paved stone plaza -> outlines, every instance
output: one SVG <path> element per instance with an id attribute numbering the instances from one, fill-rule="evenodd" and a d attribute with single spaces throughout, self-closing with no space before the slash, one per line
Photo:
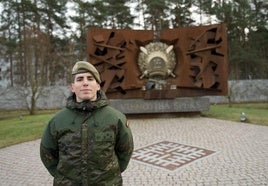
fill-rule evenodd
<path id="1" fill-rule="evenodd" d="M 135 150 L 134 154 L 149 149 L 159 154 L 159 145 L 166 149 L 164 155 L 171 149 L 179 156 L 188 155 L 193 152 L 193 149 L 201 153 L 200 157 L 197 155 L 190 154 L 194 159 L 189 160 L 189 156 L 183 158 L 190 162 L 184 161 L 180 166 L 174 167 L 169 170 L 153 165 L 151 157 L 158 157 L 158 155 L 147 156 L 148 162 L 143 162 L 133 158 L 128 168 L 123 174 L 124 186 L 175 186 L 179 185 L 184 186 L 207 186 L 225 185 L 228 186 L 261 186 L 268 185 L 268 127 L 249 124 L 197 117 L 189 117 L 185 118 L 181 117 L 170 117 L 166 118 L 150 118 L 130 119 L 130 124 L 134 138 Z M 52 178 L 47 172 L 41 163 L 39 156 L 39 144 L 40 140 L 24 143 L 1 149 L 0 150 L 0 186 L 33 186 L 52 185 Z M 174 156 L 165 160 L 173 161 Z M 175 162 L 177 166 L 179 162 Z M 187 154 L 185 149 L 188 149 Z"/>

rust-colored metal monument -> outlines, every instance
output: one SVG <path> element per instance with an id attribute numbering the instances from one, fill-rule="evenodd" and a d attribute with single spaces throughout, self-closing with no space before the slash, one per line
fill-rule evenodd
<path id="1" fill-rule="evenodd" d="M 226 95 L 228 91 L 227 84 L 227 32 L 225 24 L 219 24 L 215 25 L 170 29 L 162 30 L 156 40 L 153 30 L 130 30 L 90 28 L 87 35 L 87 52 L 90 62 L 99 70 L 102 80 L 102 88 L 111 99 L 137 99 L 169 99 L 181 97 L 191 97 L 209 95 Z"/>

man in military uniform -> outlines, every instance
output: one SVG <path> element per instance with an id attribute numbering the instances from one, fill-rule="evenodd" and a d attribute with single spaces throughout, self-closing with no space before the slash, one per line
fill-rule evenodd
<path id="1" fill-rule="evenodd" d="M 110 106 L 108 101 L 104 93 L 100 88 L 101 79 L 99 74 L 95 67 L 88 62 L 82 61 L 77 61 L 72 70 L 73 80 L 70 86 L 72 94 L 67 100 L 66 106 L 67 107 L 56 113 L 54 117 L 50 120 L 42 136 L 40 147 L 40 155 L 43 163 L 49 172 L 54 178 L 54 185 L 71 186 L 87 186 L 91 185 L 98 186 L 109 186 L 114 185 L 118 186 L 122 185 L 122 178 L 121 173 L 126 169 L 133 151 L 133 141 L 132 134 L 125 115 Z"/>

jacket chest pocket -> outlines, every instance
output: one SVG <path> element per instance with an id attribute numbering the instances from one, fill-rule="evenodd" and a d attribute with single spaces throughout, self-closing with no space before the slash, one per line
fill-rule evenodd
<path id="1" fill-rule="evenodd" d="M 97 142 L 108 141 L 114 141 L 114 132 L 110 131 L 106 131 L 108 132 L 99 132 L 95 133 L 95 139 Z"/>

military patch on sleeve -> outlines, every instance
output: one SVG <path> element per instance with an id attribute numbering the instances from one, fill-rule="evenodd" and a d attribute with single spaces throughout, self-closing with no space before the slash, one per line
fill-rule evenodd
<path id="1" fill-rule="evenodd" d="M 126 127 L 129 127 L 129 121 L 126 121 Z"/>

